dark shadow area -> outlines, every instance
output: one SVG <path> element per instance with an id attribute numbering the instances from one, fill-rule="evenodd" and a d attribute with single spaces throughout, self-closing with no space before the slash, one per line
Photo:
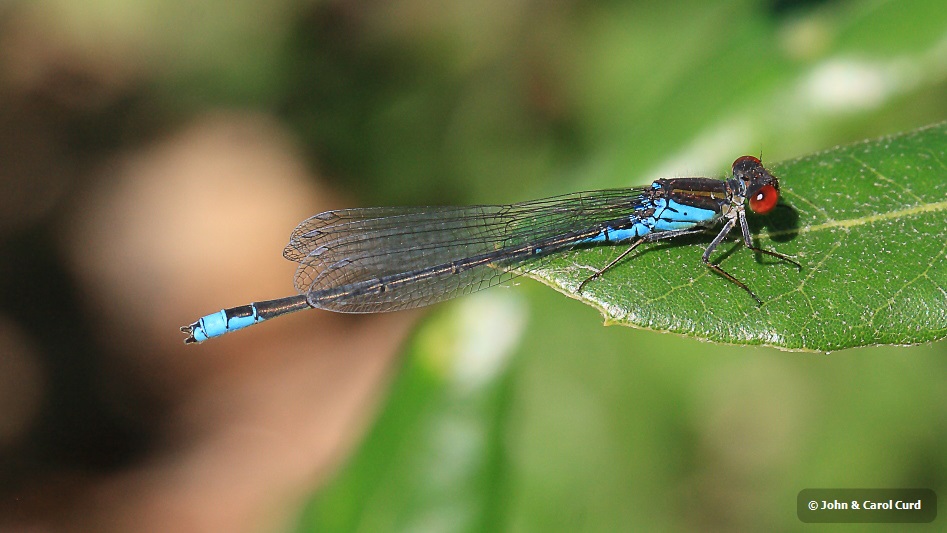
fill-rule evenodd
<path id="1" fill-rule="evenodd" d="M 0 466 L 4 499 L 44 479 L 45 475 L 65 471 L 111 471 L 127 466 L 143 453 L 154 437 L 147 428 L 159 425 L 147 416 L 132 418 L 129 414 L 145 415 L 140 406 L 124 405 L 124 414 L 116 412 L 114 400 L 108 397 L 115 392 L 113 387 L 102 388 L 103 372 L 109 365 L 104 352 L 91 338 L 95 317 L 83 312 L 70 277 L 63 269 L 62 260 L 54 254 L 45 228 L 32 228 L 5 240 L 0 247 L 0 311 L 28 336 L 38 363 L 45 370 L 46 384 L 39 414 L 28 433 L 15 448 L 5 450 Z M 124 400 L 145 403 L 143 398 L 129 396 Z M 161 409 L 148 410 L 155 416 Z"/>
<path id="2" fill-rule="evenodd" d="M 799 224 L 799 213 L 795 208 L 785 203 L 781 200 L 772 211 L 765 215 L 757 215 L 752 213 L 748 213 L 748 223 L 753 234 L 766 233 L 768 238 L 776 242 L 789 242 L 793 240 L 798 236 Z M 760 232 L 761 228 L 766 228 L 766 232 Z"/>

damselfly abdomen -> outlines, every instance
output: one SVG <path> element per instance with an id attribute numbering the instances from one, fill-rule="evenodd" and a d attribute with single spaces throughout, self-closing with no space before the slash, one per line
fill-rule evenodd
<path id="1" fill-rule="evenodd" d="M 296 227 L 282 255 L 299 264 L 294 278 L 298 295 L 221 310 L 180 329 L 187 334 L 186 343 L 198 342 L 308 307 L 347 313 L 376 313 L 420 307 L 493 286 L 541 265 L 551 255 L 587 245 L 632 243 L 625 252 L 584 281 L 578 291 L 623 259 L 640 244 L 701 232 L 722 221 L 723 227 L 705 249 L 701 259 L 710 268 L 745 291 L 761 306 L 762 302 L 745 284 L 709 260 L 712 253 L 735 226 L 740 225 L 744 244 L 753 251 L 773 256 L 802 268 L 799 264 L 784 255 L 754 247 L 744 209 L 765 215 L 778 204 L 779 182 L 755 156 L 743 156 L 734 161 L 730 179 L 696 178 L 657 179 L 648 187 L 583 192 L 509 205 L 488 205 L 461 207 L 367 208 L 330 211 L 309 218 Z"/>

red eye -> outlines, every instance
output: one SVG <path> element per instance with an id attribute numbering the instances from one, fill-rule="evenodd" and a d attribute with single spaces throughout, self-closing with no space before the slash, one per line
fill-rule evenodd
<path id="1" fill-rule="evenodd" d="M 767 184 L 763 186 L 749 198 L 749 204 L 752 211 L 759 214 L 765 214 L 772 210 L 777 204 L 779 195 L 777 189 L 772 185 Z"/>

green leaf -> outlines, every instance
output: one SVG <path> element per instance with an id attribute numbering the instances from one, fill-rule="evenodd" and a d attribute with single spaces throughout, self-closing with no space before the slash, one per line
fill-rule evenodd
<path id="1" fill-rule="evenodd" d="M 833 149 L 768 167 L 780 178 L 781 202 L 767 217 L 751 216 L 750 224 L 758 246 L 790 256 L 803 266 L 801 273 L 790 264 L 746 250 L 734 230 L 731 239 L 719 247 L 711 259 L 744 282 L 765 302 L 759 308 L 748 294 L 702 265 L 700 257 L 712 235 L 642 246 L 600 278 L 587 284 L 580 295 L 577 290 L 582 281 L 624 251 L 621 247 L 592 247 L 556 259 L 530 275 L 565 293 L 601 309 L 607 322 L 677 333 L 719 342 L 768 345 L 784 349 L 824 351 L 879 344 L 907 345 L 933 341 L 947 336 L 947 128 L 944 122 L 908 133 Z"/>
<path id="2" fill-rule="evenodd" d="M 462 305 L 447 306 L 424 324 L 407 348 L 407 356 L 392 387 L 387 404 L 358 453 L 341 474 L 307 506 L 299 523 L 298 531 L 498 531 L 507 505 L 505 450 L 506 420 L 511 410 L 511 385 L 506 366 L 525 325 L 526 312 L 515 297 L 477 295 L 466 299 Z"/>

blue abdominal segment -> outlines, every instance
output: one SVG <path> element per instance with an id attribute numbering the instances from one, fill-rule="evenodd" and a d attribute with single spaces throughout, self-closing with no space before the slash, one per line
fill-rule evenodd
<path id="1" fill-rule="evenodd" d="M 192 331 L 194 341 L 199 342 L 256 324 L 264 320 L 259 314 L 254 304 L 252 304 L 227 310 L 222 310 L 199 319 Z"/>
<path id="2" fill-rule="evenodd" d="M 651 232 L 654 221 L 651 216 L 641 221 L 634 223 L 631 227 L 623 228 L 618 228 L 608 227 L 593 237 L 585 239 L 579 243 L 583 244 L 602 243 L 606 242 L 613 243 L 618 243 L 637 239 Z"/>

